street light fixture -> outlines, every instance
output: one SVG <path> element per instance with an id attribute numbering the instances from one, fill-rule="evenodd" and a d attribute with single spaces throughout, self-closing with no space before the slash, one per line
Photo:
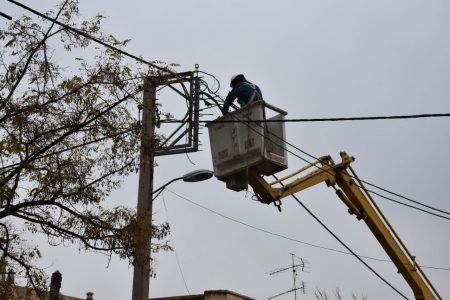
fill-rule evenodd
<path id="1" fill-rule="evenodd" d="M 183 180 L 185 182 L 195 182 L 204 181 L 209 179 L 214 175 L 213 171 L 208 170 L 204 169 L 200 169 L 188 173 L 182 176 L 183 177 L 178 177 L 171 180 L 165 184 L 154 191 L 153 191 L 152 195 L 156 194 L 156 195 L 152 197 L 152 202 L 154 201 L 165 188 L 166 187 L 172 183 L 179 180 Z"/>
<path id="2" fill-rule="evenodd" d="M 184 175 L 183 174 L 182 180 L 186 182 L 195 182 L 204 181 L 209 179 L 213 176 L 214 172 L 206 169 L 200 169 L 188 173 Z"/>

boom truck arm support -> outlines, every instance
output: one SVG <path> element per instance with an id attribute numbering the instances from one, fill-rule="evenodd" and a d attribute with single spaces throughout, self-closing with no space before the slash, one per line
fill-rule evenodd
<path id="1" fill-rule="evenodd" d="M 250 169 L 248 173 L 248 182 L 253 188 L 260 201 L 266 203 L 280 203 L 281 199 L 323 182 L 335 189 L 338 196 L 346 205 L 350 214 L 354 214 L 358 220 L 364 221 L 381 245 L 413 291 L 415 299 L 426 300 L 433 300 L 442 299 L 415 260 L 415 258 L 407 249 L 365 188 L 362 182 L 358 178 L 350 165 L 355 159 L 344 152 L 340 153 L 342 160 L 338 165 L 334 163 L 330 156 L 321 157 L 318 161 L 291 174 L 278 180 L 269 183 L 257 172 Z M 290 182 L 284 183 L 314 166 L 318 166 L 318 168 L 305 175 L 294 179 Z M 283 187 L 273 187 L 281 183 Z"/>
<path id="2" fill-rule="evenodd" d="M 322 157 L 314 163 L 278 180 L 268 183 L 263 176 L 271 175 L 288 168 L 285 136 L 284 119 L 286 112 L 263 101 L 256 101 L 207 124 L 209 135 L 215 176 L 220 180 L 226 182 L 227 188 L 237 191 L 242 191 L 250 184 L 259 200 L 264 203 L 274 203 L 279 207 L 283 198 L 323 182 L 335 189 L 338 196 L 346 205 L 350 213 L 355 215 L 357 219 L 365 222 L 413 291 L 415 299 L 426 300 L 435 300 L 442 299 L 434 288 L 392 227 L 382 213 L 351 167 L 354 159 L 342 151 L 341 156 L 342 162 L 335 164 L 329 155 Z M 303 176 L 305 170 L 310 172 Z M 315 170 L 307 170 L 315 166 Z"/>

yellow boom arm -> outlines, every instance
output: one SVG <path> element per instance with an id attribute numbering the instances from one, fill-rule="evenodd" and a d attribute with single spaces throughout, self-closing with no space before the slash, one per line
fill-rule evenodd
<path id="1" fill-rule="evenodd" d="M 400 239 L 354 172 L 350 165 L 355 160 L 342 151 L 341 155 L 342 162 L 336 165 L 329 156 L 320 158 L 316 163 L 304 168 L 276 181 L 269 183 L 259 174 L 249 170 L 248 181 L 261 201 L 267 203 L 273 202 L 278 203 L 283 198 L 325 181 L 328 186 L 334 187 L 338 196 L 347 206 L 350 213 L 356 215 L 358 220 L 363 220 L 367 225 L 411 288 L 416 299 L 427 300 L 436 300 L 441 298 L 415 260 Z M 286 181 L 297 176 L 313 166 L 320 166 L 316 170 L 286 183 Z M 274 187 L 281 183 L 284 187 Z"/>

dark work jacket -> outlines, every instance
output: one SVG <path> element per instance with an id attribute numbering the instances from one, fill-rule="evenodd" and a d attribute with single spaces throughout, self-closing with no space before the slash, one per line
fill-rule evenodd
<path id="1" fill-rule="evenodd" d="M 241 107 L 246 105 L 254 101 L 264 100 L 263 99 L 261 91 L 258 86 L 248 81 L 243 81 L 236 84 L 233 88 L 228 94 L 223 105 L 222 112 L 224 115 L 228 113 L 229 108 L 234 100 L 237 98 L 239 103 Z"/>

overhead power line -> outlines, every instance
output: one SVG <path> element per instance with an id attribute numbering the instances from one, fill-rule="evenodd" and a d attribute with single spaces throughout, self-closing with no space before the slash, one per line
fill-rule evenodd
<path id="1" fill-rule="evenodd" d="M 40 17 L 50 21 L 76 34 L 84 37 L 104 46 L 105 47 L 113 50 L 142 63 L 150 66 L 161 71 L 171 74 L 176 74 L 176 73 L 167 68 L 161 67 L 155 64 L 145 60 L 142 58 L 125 51 L 119 48 L 113 46 L 89 34 L 84 32 L 81 30 L 67 25 L 58 21 L 58 20 L 54 19 L 19 2 L 12 0 L 7 0 L 10 2 Z"/>
<path id="2" fill-rule="evenodd" d="M 186 290 L 189 295 L 191 295 L 191 293 L 189 289 L 185 278 L 184 273 L 181 266 L 180 260 L 177 253 L 173 236 L 172 231 L 169 232 L 169 233 L 172 244 L 172 249 L 175 255 L 176 260 L 180 274 L 184 284 Z M 164 194 L 162 194 L 162 198 L 166 215 L 166 222 L 169 223 L 168 209 L 167 208 L 164 196 Z"/>
<path id="3" fill-rule="evenodd" d="M 344 251 L 332 248 L 311 243 L 303 241 L 281 234 L 277 233 L 258 227 L 228 216 L 224 214 L 197 203 L 190 199 L 175 192 L 170 189 L 166 188 L 165 190 L 171 193 L 181 199 L 189 203 L 213 214 L 220 217 L 241 225 L 264 233 L 273 236 L 297 243 L 316 248 L 337 253 L 342 254 L 348 255 L 352 255 L 351 253 Z M 393 263 L 389 260 L 371 257 L 369 256 L 359 255 L 359 257 L 375 261 Z M 430 266 L 421 266 L 419 267 L 425 268 L 446 271 L 450 271 L 450 268 Z"/>
<path id="4" fill-rule="evenodd" d="M 428 205 L 422 202 L 418 201 L 381 187 L 362 179 L 358 179 L 363 183 L 378 189 L 382 191 L 398 197 L 408 201 L 435 211 L 450 215 L 450 212 Z M 366 190 L 383 198 L 402 205 L 425 212 L 432 215 L 449 220 L 450 218 L 430 212 L 420 208 L 410 205 L 404 203 L 368 189 Z M 287 151 L 298 158 L 315 167 L 328 173 L 328 171 L 319 166 L 312 163 L 308 160 L 288 149 L 282 145 L 278 144 L 269 138 L 270 141 Z M 291 143 L 278 136 L 271 134 L 276 137 L 276 138 L 290 146 L 296 150 L 318 161 L 319 158 L 303 150 Z M 350 174 L 348 175 L 355 180 L 356 178 Z"/>
<path id="5" fill-rule="evenodd" d="M 428 211 L 428 210 L 405 203 L 391 198 L 374 191 L 366 188 L 365 190 L 366 190 L 372 194 L 376 195 L 387 200 L 395 203 L 401 205 L 414 209 L 433 216 L 448 220 L 450 220 L 450 217 L 443 216 L 439 214 L 432 212 Z M 413 200 L 411 200 L 418 204 L 422 206 L 427 207 L 434 210 L 444 212 L 442 213 L 448 214 L 448 213 L 432 207 Z"/>
<path id="6" fill-rule="evenodd" d="M 1 16 L 9 20 L 12 20 L 12 17 L 0 11 L 0 16 Z"/>
<path id="7" fill-rule="evenodd" d="M 325 224 L 310 210 L 294 195 L 291 195 L 310 215 L 328 232 L 343 246 L 354 256 L 367 268 L 375 275 L 385 283 L 398 294 L 404 298 L 405 299 L 409 299 L 395 287 L 380 274 L 374 269 L 369 265 L 344 242 Z M 279 179 L 274 176 L 277 180 Z"/>
<path id="8" fill-rule="evenodd" d="M 450 113 L 444 113 L 442 114 L 429 114 L 407 115 L 379 116 L 367 117 L 343 117 L 321 118 L 300 118 L 296 119 L 272 120 L 269 119 L 265 120 L 202 120 L 198 122 L 205 123 L 263 123 L 289 123 L 312 122 L 326 122 L 349 121 L 357 121 L 380 120 L 408 119 L 429 118 L 450 117 Z M 160 121 L 166 123 L 181 123 L 183 120 L 175 120 L 177 119 Z"/>

